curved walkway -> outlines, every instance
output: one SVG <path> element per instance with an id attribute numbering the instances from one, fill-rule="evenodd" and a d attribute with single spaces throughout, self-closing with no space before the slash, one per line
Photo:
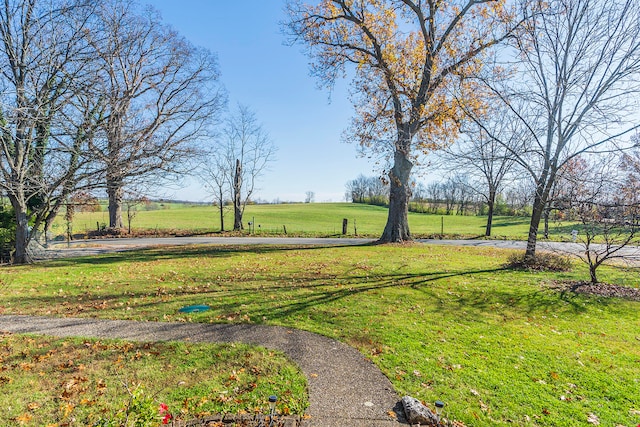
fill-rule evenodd
<path id="1" fill-rule="evenodd" d="M 49 335 L 59 337 L 77 336 L 99 338 L 116 338 L 140 341 L 234 342 L 253 344 L 282 351 L 299 366 L 308 380 L 310 405 L 307 411 L 310 418 L 303 421 L 302 427 L 398 427 L 402 423 L 393 419 L 388 412 L 395 411 L 398 415 L 402 414 L 399 398 L 389 381 L 376 366 L 355 349 L 345 344 L 314 333 L 282 327 L 255 325 L 228 325 L 152 322 L 22 316 L 0 316 L 0 331 Z"/>

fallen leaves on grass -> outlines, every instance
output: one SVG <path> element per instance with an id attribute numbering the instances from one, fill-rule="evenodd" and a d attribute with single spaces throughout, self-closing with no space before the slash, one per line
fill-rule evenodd
<path id="1" fill-rule="evenodd" d="M 594 425 L 600 425 L 600 422 L 598 416 L 592 413 L 590 413 L 587 418 L 587 422 Z"/>
<path id="2" fill-rule="evenodd" d="M 640 301 L 640 288 L 603 283 L 594 284 L 590 282 L 582 281 L 575 282 L 575 281 L 570 282 L 556 281 L 549 286 L 552 288 L 564 292 L 568 291 L 581 294 L 591 295 L 605 297 L 609 298 L 613 297 L 626 299 L 636 301 Z"/>

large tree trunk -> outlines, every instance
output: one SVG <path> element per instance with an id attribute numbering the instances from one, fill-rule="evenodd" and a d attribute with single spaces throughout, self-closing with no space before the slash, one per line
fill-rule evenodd
<path id="1" fill-rule="evenodd" d="M 493 218 L 494 214 L 495 205 L 496 191 L 490 191 L 488 201 L 487 200 L 488 208 L 488 216 L 485 231 L 485 236 L 487 237 L 491 236 Z"/>
<path id="2" fill-rule="evenodd" d="M 124 191 L 122 183 L 116 180 L 108 180 L 107 185 L 108 202 L 109 220 L 109 228 L 124 228 L 124 225 L 122 215 L 122 207 Z"/>
<path id="3" fill-rule="evenodd" d="M 31 262 L 31 260 L 27 251 L 30 238 L 28 224 L 27 208 L 26 203 L 22 203 L 14 197 L 10 195 L 9 198 L 15 213 L 16 222 L 15 245 L 15 251 L 13 257 L 13 262 L 16 264 L 25 264 Z"/>
<path id="4" fill-rule="evenodd" d="M 549 196 L 551 186 L 555 179 L 555 172 L 549 173 L 545 171 L 540 178 L 536 187 L 536 191 L 533 204 L 527 243 L 525 258 L 534 258 L 536 249 L 537 238 L 540 222 L 544 214 Z"/>
<path id="5" fill-rule="evenodd" d="M 236 165 L 234 177 L 233 190 L 233 194 L 234 198 L 233 202 L 234 206 L 234 231 L 238 231 L 243 229 L 242 218 L 241 187 L 242 189 L 242 166 L 240 160 L 236 160 Z"/>
<path id="6" fill-rule="evenodd" d="M 531 217 L 528 236 L 527 245 L 525 254 L 525 258 L 534 258 L 535 256 L 538 230 L 544 208 L 544 203 L 539 202 L 540 197 L 536 195 L 533 206 L 532 216 Z"/>
<path id="7" fill-rule="evenodd" d="M 379 240 L 379 243 L 399 243 L 412 240 L 410 233 L 408 222 L 408 208 L 411 195 L 411 190 L 409 184 L 410 175 L 414 164 L 408 159 L 406 153 L 397 149 L 394 158 L 394 165 L 389 173 L 390 185 L 390 189 L 388 219 L 382 235 Z"/>

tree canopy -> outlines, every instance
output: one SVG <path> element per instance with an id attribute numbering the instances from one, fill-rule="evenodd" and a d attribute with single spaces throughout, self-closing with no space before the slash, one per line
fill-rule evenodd
<path id="1" fill-rule="evenodd" d="M 325 87 L 332 87 L 337 78 L 352 75 L 352 100 L 355 112 L 351 125 L 345 134 L 345 139 L 359 144 L 364 148 L 385 157 L 389 163 L 390 200 L 388 221 L 380 240 L 385 243 L 411 239 L 407 219 L 408 203 L 411 195 L 410 180 L 412 168 L 421 155 L 441 147 L 454 139 L 465 111 L 455 99 L 462 99 L 466 109 L 483 109 L 482 93 L 476 83 L 467 77 L 476 75 L 482 70 L 484 53 L 510 35 L 519 26 L 504 1 L 472 0 L 439 1 L 387 0 L 324 0 L 316 4 L 306 4 L 300 1 L 292 1 L 288 3 L 289 20 L 287 28 L 294 40 L 307 46 L 309 55 L 313 58 L 312 72 Z"/>

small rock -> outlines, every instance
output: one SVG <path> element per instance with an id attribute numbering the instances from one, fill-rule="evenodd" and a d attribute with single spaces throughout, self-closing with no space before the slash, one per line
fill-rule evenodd
<path id="1" fill-rule="evenodd" d="M 402 403 L 408 422 L 411 424 L 432 425 L 436 425 L 438 422 L 436 415 L 418 400 L 409 396 L 402 397 Z"/>

